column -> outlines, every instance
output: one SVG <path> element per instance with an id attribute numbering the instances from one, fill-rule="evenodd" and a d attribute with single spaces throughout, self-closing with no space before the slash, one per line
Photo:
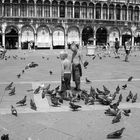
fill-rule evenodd
<path id="1" fill-rule="evenodd" d="M 68 34 L 66 34 L 65 37 L 65 49 L 68 49 L 67 42 L 68 38 Z"/>
<path id="2" fill-rule="evenodd" d="M 42 17 L 44 17 L 44 5 L 42 5 Z"/>
<path id="3" fill-rule="evenodd" d="M 103 7 L 101 3 L 101 19 L 103 19 Z"/>
<path id="4" fill-rule="evenodd" d="M 134 45 L 134 35 L 132 35 L 132 48 Z"/>
<path id="5" fill-rule="evenodd" d="M 50 48 L 52 51 L 53 47 L 53 35 L 54 34 L 50 33 Z"/>
<path id="6" fill-rule="evenodd" d="M 20 14 L 20 3 L 18 6 L 18 16 L 22 16 Z"/>
<path id="7" fill-rule="evenodd" d="M 82 33 L 80 33 L 79 40 L 80 40 L 79 45 L 80 49 L 82 49 Z"/>
<path id="8" fill-rule="evenodd" d="M 3 45 L 5 49 L 5 33 L 2 33 L 2 47 Z"/>
<path id="9" fill-rule="evenodd" d="M 67 18 L 67 5 L 65 5 L 65 18 Z"/>
<path id="10" fill-rule="evenodd" d="M 10 4 L 10 15 L 12 18 L 12 1 Z"/>
<path id="11" fill-rule="evenodd" d="M 19 45 L 18 43 L 19 47 L 18 45 L 19 49 L 21 49 L 21 33 L 19 33 L 18 37 L 18 41 Z"/>
<path id="12" fill-rule="evenodd" d="M 73 19 L 75 14 L 74 13 L 75 12 L 74 9 L 74 4 L 76 3 L 73 2 Z"/>
<path id="13" fill-rule="evenodd" d="M 60 16 L 60 2 L 58 2 L 58 19 Z"/>
<path id="14" fill-rule="evenodd" d="M 122 46 L 122 35 L 120 35 L 120 44 L 118 45 Z"/>
<path id="15" fill-rule="evenodd" d="M 37 12 L 36 9 L 37 11 L 36 5 L 36 1 L 34 7 L 35 5 L 35 18 L 37 16 Z"/>
<path id="16" fill-rule="evenodd" d="M 96 19 L 96 5 L 94 5 L 94 19 Z"/>
<path id="17" fill-rule="evenodd" d="M 52 17 L 52 2 L 50 5 L 50 17 Z"/>
<path id="18" fill-rule="evenodd" d="M 35 46 L 37 46 L 37 33 L 34 34 L 35 40 Z"/>
<path id="19" fill-rule="evenodd" d="M 107 15 L 107 19 L 109 19 L 109 6 L 108 4 L 108 8 L 107 13 L 108 11 Z"/>
<path id="20" fill-rule="evenodd" d="M 94 33 L 93 40 L 94 38 L 93 42 L 94 40 L 93 45 L 96 46 L 96 33 Z"/>
<path id="21" fill-rule="evenodd" d="M 116 4 L 114 7 L 114 20 L 116 20 Z"/>
<path id="22" fill-rule="evenodd" d="M 127 21 L 129 21 L 129 16 L 128 5 L 127 8 Z"/>

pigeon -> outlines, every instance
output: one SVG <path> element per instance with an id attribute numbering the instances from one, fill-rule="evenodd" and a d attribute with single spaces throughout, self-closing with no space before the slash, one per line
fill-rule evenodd
<path id="1" fill-rule="evenodd" d="M 85 80 L 87 84 L 91 83 L 91 81 L 86 78 L 85 79 Z"/>
<path id="2" fill-rule="evenodd" d="M 127 88 L 127 84 L 126 84 L 122 86 L 122 90 L 123 88 L 124 90 Z"/>
<path id="3" fill-rule="evenodd" d="M 116 110 L 118 107 L 120 102 L 118 99 L 118 101 L 114 103 L 109 105 L 111 109 L 112 108 Z"/>
<path id="4" fill-rule="evenodd" d="M 15 88 L 14 86 L 12 90 L 11 88 L 11 91 L 9 93 L 10 96 L 15 95 Z"/>
<path id="5" fill-rule="evenodd" d="M 22 74 L 26 71 L 22 70 Z"/>
<path id="6" fill-rule="evenodd" d="M 38 94 L 41 88 L 41 86 L 39 86 L 34 90 L 34 94 Z"/>
<path id="7" fill-rule="evenodd" d="M 56 107 L 62 104 L 59 103 L 59 99 L 55 97 L 51 97 L 51 103 L 54 104 L 52 105 Z"/>
<path id="8" fill-rule="evenodd" d="M 110 92 L 109 88 L 108 90 L 103 84 L 103 88 L 106 94 L 109 94 Z"/>
<path id="9" fill-rule="evenodd" d="M 17 104 L 24 106 L 25 105 L 27 96 L 25 94 L 24 98 L 16 103 Z"/>
<path id="10" fill-rule="evenodd" d="M 119 138 L 120 138 L 125 128 L 124 127 L 120 129 L 109 134 L 107 136 L 108 139 Z"/>
<path id="11" fill-rule="evenodd" d="M 74 111 L 76 111 L 80 108 L 83 108 L 79 105 L 75 105 L 74 103 L 70 102 L 69 104 L 71 109 Z"/>
<path id="12" fill-rule="evenodd" d="M 46 57 L 42 56 L 42 60 L 43 59 Z"/>
<path id="13" fill-rule="evenodd" d="M 50 70 L 49 72 L 51 76 L 53 72 Z"/>
<path id="14" fill-rule="evenodd" d="M 4 88 L 6 89 L 4 90 L 11 90 L 11 88 L 13 84 L 13 82 L 12 82 Z"/>
<path id="15" fill-rule="evenodd" d="M 120 122 L 121 116 L 121 112 L 118 112 L 116 116 L 113 118 L 112 123 L 113 124 L 119 122 Z"/>
<path id="16" fill-rule="evenodd" d="M 89 63 L 90 62 L 85 61 L 83 65 L 85 66 L 83 67 L 87 67 Z"/>
<path id="17" fill-rule="evenodd" d="M 129 102 L 131 98 L 132 100 L 133 96 L 133 95 L 131 91 L 130 91 L 127 97 L 126 98 L 126 102 Z"/>
<path id="18" fill-rule="evenodd" d="M 119 93 L 120 89 L 119 84 L 116 89 L 116 93 Z"/>
<path id="19" fill-rule="evenodd" d="M 123 97 L 122 98 L 122 94 L 120 94 L 119 97 L 118 101 L 121 102 Z"/>
<path id="20" fill-rule="evenodd" d="M 137 93 L 133 96 L 132 101 L 132 103 L 135 103 L 137 99 Z"/>
<path id="21" fill-rule="evenodd" d="M 50 84 L 45 87 L 43 87 L 43 90 L 47 90 L 45 91 L 49 90 L 51 85 Z"/>
<path id="22" fill-rule="evenodd" d="M 9 134 L 4 134 L 1 136 L 1 140 L 9 140 Z"/>
<path id="23" fill-rule="evenodd" d="M 21 74 L 19 74 L 18 73 L 17 78 L 20 78 L 21 76 Z"/>
<path id="24" fill-rule="evenodd" d="M 31 109 L 35 110 L 36 112 L 37 108 L 37 107 L 35 103 L 31 98 L 30 101 L 30 105 Z"/>
<path id="25" fill-rule="evenodd" d="M 58 59 L 61 57 L 57 56 L 57 60 Z"/>
<path id="26" fill-rule="evenodd" d="M 17 116 L 17 111 L 13 105 L 11 105 L 11 111 L 12 115 Z"/>
<path id="27" fill-rule="evenodd" d="M 129 116 L 131 112 L 131 110 L 129 109 L 123 109 L 123 113 L 125 116 Z"/>
<path id="28" fill-rule="evenodd" d="M 58 85 L 55 89 L 56 92 L 59 90 L 60 86 Z"/>
<path id="29" fill-rule="evenodd" d="M 119 110 L 118 109 L 114 110 L 115 109 L 108 108 L 107 111 L 106 109 L 104 113 L 107 115 L 112 116 L 116 116 Z"/>
<path id="30" fill-rule="evenodd" d="M 128 82 L 132 81 L 133 77 L 134 76 L 130 76 L 128 79 Z"/>

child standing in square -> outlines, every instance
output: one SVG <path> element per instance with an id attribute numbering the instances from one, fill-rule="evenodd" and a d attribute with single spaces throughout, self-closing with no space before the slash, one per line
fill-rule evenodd
<path id="1" fill-rule="evenodd" d="M 69 59 L 68 58 L 68 53 L 65 51 L 64 51 L 60 53 L 61 63 L 61 91 L 66 91 L 71 89 L 71 63 Z"/>

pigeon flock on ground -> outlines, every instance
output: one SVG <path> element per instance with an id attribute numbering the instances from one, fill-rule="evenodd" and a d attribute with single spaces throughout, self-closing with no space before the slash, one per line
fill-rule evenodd
<path id="1" fill-rule="evenodd" d="M 59 85 L 51 90 L 51 84 L 49 84 L 45 87 L 38 86 L 36 89 L 31 89 L 26 92 L 33 92 L 33 94 L 40 94 L 40 90 L 42 99 L 46 98 L 50 100 L 51 104 L 51 106 L 56 107 L 57 107 L 61 106 L 64 102 L 68 102 L 69 103 L 69 107 L 71 111 L 79 111 L 83 107 L 78 103 L 82 101 L 85 105 L 90 105 L 99 104 L 104 105 L 109 107 L 105 110 L 104 114 L 108 116 L 113 116 L 112 121 L 111 123 L 115 125 L 116 123 L 120 122 L 123 116 L 122 117 L 122 113 L 125 116 L 130 116 L 131 112 L 131 109 L 120 109 L 119 106 L 122 101 L 123 97 L 123 96 L 120 92 L 121 90 L 125 90 L 128 86 L 127 84 L 122 85 L 122 86 L 119 85 L 118 84 L 113 94 L 105 85 L 103 85 L 103 89 L 95 88 L 92 86 L 90 87 L 90 91 L 88 91 L 84 89 L 79 92 L 79 90 L 76 94 L 74 90 L 66 91 L 61 91 Z M 16 102 L 16 106 L 15 108 L 12 104 L 11 107 L 11 114 L 14 116 L 18 117 L 18 113 L 16 109 L 19 106 L 26 106 L 27 104 L 27 95 L 25 95 L 22 99 Z M 112 139 L 121 138 L 122 134 L 125 129 L 125 126 L 120 129 L 115 131 L 110 133 L 111 134 L 107 134 L 107 139 Z M 11 82 L 10 84 L 5 87 L 5 91 L 8 91 L 8 96 L 12 96 L 16 95 L 16 87 L 14 86 L 14 82 Z M 30 62 L 19 74 L 16 75 L 18 79 L 24 74 L 27 69 L 34 68 L 38 66 L 38 64 L 34 62 Z M 138 97 L 137 93 L 135 94 L 131 92 L 130 90 L 125 100 L 126 102 L 130 102 L 134 103 L 136 102 Z M 30 99 L 30 108 L 35 111 L 39 110 L 38 109 L 33 99 Z M 9 134 L 4 134 L 1 136 L 1 140 L 9 140 Z M 101 56 L 101 54 L 97 54 L 97 56 L 93 56 L 92 59 L 93 60 L 98 56 L 100 60 L 101 58 L 106 56 Z M 85 81 L 86 84 L 90 84 L 92 83 L 86 76 Z M 133 80 L 133 76 L 130 76 L 126 82 L 130 82 Z M 14 60 L 19 59 L 17 55 L 13 56 L 12 56 L 12 60 L 13 58 Z M 5 56 L 4 60 L 6 60 L 11 59 L 11 57 L 11 56 Z M 87 67 L 89 63 L 85 60 L 84 66 Z M 49 72 L 50 76 L 51 74 L 52 76 L 53 72 L 51 69 Z M 25 60 L 25 58 L 21 56 L 20 60 Z M 43 57 L 42 55 L 42 59 L 45 59 L 44 55 Z M 56 59 L 60 59 L 58 55 Z M 49 58 L 46 59 L 49 60 Z"/>

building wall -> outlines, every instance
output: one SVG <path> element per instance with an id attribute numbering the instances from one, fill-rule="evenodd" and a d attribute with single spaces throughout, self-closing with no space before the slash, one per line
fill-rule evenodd
<path id="1" fill-rule="evenodd" d="M 125 35 L 132 38 L 132 45 L 138 42 L 136 38 L 140 36 L 140 0 L 105 0 L 99 1 L 79 0 L 75 1 L 67 0 L 64 1 L 60 0 L 43 0 L 27 0 L 0 0 L 0 40 L 3 46 L 8 47 L 11 43 L 10 38 L 14 39 L 15 43 L 10 46 L 16 45 L 16 47 L 21 48 L 25 42 L 32 42 L 39 47 L 50 48 L 54 48 L 59 46 L 63 46 L 67 49 L 69 43 L 75 42 L 81 46 L 83 45 L 83 40 L 82 40 L 85 29 L 89 28 L 93 30 L 93 35 L 89 35 L 93 37 L 94 45 L 110 42 L 112 46 L 116 38 L 119 38 L 121 46 L 125 41 L 124 37 Z M 97 36 L 103 36 L 102 40 Z"/>

